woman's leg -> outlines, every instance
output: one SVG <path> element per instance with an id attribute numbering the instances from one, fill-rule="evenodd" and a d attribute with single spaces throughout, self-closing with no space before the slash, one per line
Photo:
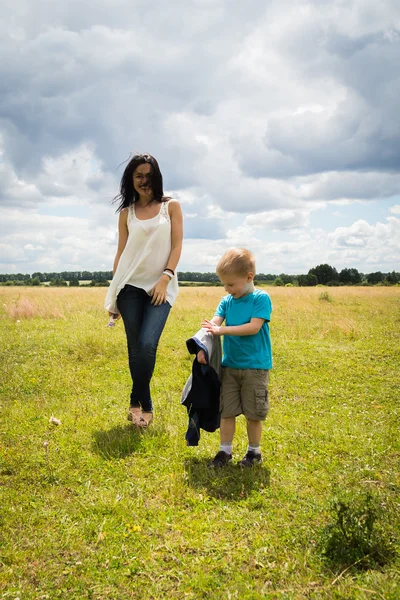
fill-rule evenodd
<path id="1" fill-rule="evenodd" d="M 151 304 L 151 299 L 149 295 L 144 310 L 142 325 L 139 336 L 138 347 L 138 354 L 135 372 L 135 378 L 133 390 L 133 399 L 139 401 L 142 408 L 143 412 L 151 413 L 153 408 L 150 391 L 150 383 L 155 366 L 158 343 L 167 320 L 171 307 L 168 302 L 155 306 Z"/>
<path id="2" fill-rule="evenodd" d="M 130 404 L 131 408 L 136 408 L 138 413 L 140 408 L 140 401 L 134 393 L 136 374 L 137 361 L 139 353 L 139 339 L 147 297 L 146 291 L 127 285 L 120 292 L 117 299 L 118 308 L 121 314 L 125 329 L 127 341 L 129 366 L 133 385 L 132 388 Z"/>

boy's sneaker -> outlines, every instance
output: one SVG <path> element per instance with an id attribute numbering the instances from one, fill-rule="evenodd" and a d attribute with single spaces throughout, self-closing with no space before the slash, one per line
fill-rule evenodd
<path id="1" fill-rule="evenodd" d="M 219 451 L 214 458 L 210 464 L 211 468 L 217 468 L 225 466 L 232 460 L 232 454 L 229 454 L 223 451 Z"/>
<path id="2" fill-rule="evenodd" d="M 253 450 L 249 450 L 241 461 L 237 462 L 240 467 L 251 467 L 262 462 L 262 458 L 261 454 L 255 454 Z"/>

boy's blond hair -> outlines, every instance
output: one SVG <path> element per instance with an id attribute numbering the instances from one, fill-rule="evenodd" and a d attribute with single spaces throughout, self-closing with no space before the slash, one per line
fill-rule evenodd
<path id="1" fill-rule="evenodd" d="M 253 255 L 249 250 L 242 248 L 231 248 L 225 252 L 217 264 L 216 271 L 218 276 L 231 275 L 243 276 L 244 277 L 251 271 L 255 276 L 255 259 Z"/>

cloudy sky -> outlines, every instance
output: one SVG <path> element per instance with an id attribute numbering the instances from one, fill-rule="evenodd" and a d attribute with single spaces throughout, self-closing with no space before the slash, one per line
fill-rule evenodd
<path id="1" fill-rule="evenodd" d="M 256 255 L 258 272 L 301 273 L 325 261 L 339 269 L 352 266 L 363 272 L 400 270 L 400 4 L 398 0 L 293 0 L 240 2 L 233 0 L 68 0 L 0 0 L 2 19 L 0 26 L 0 263 L 1 273 L 73 270 L 111 270 L 117 245 L 117 216 L 110 200 L 116 195 L 123 163 L 133 151 L 150 152 L 159 160 L 167 192 L 181 201 L 185 219 L 185 243 L 179 270 L 211 271 L 225 248 L 237 245 L 250 247 Z"/>

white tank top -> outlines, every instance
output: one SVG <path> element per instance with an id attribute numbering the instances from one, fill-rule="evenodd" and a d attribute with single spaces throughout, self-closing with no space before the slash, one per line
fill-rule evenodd
<path id="1" fill-rule="evenodd" d="M 161 203 L 159 213 L 153 218 L 142 220 L 136 217 L 134 204 L 129 205 L 127 218 L 128 236 L 127 242 L 119 261 L 118 266 L 107 292 L 105 303 L 106 310 L 119 313 L 116 302 L 118 294 L 123 288 L 127 284 L 143 289 L 149 294 L 151 290 L 160 278 L 167 264 L 171 250 L 171 223 L 168 210 L 168 200 Z M 175 301 L 178 293 L 178 282 L 176 272 L 168 285 L 166 298 L 171 307 Z"/>

